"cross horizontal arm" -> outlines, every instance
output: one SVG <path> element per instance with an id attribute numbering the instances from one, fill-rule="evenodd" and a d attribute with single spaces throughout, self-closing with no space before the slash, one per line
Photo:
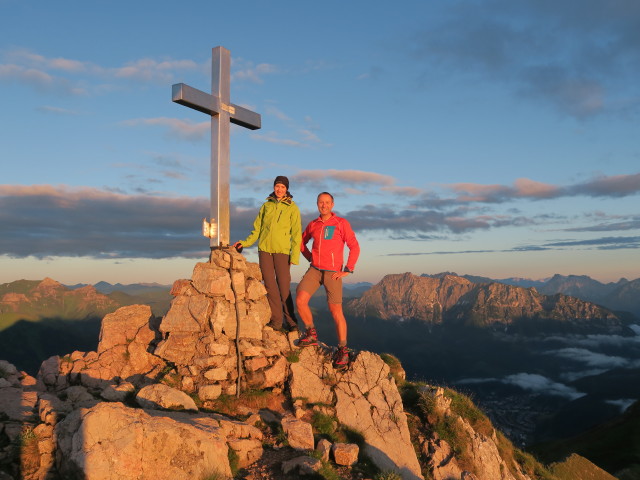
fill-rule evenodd
<path id="1" fill-rule="evenodd" d="M 222 109 L 230 113 L 230 122 L 252 130 L 256 130 L 261 128 L 261 115 L 245 108 L 232 104 L 227 105 L 221 103 L 219 98 L 210 94 L 194 88 L 182 83 L 172 85 L 172 101 L 210 115 L 218 115 Z"/>

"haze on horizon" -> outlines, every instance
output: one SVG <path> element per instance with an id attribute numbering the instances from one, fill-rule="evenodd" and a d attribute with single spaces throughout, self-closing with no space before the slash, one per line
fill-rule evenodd
<path id="1" fill-rule="evenodd" d="M 214 5 L 198 0 L 181 19 L 170 2 L 88 4 L 72 0 L 63 8 L 45 1 L 0 0 L 0 89 L 4 113 L 0 118 L 2 171 L 0 191 L 0 282 L 49 277 L 66 284 L 155 282 L 166 284 L 190 276 L 195 262 L 207 260 L 208 241 L 200 236 L 200 220 L 209 214 L 209 118 L 171 102 L 171 84 L 182 82 L 205 91 L 209 89 L 211 47 L 223 45 L 232 53 L 232 101 L 262 114 L 263 129 L 253 132 L 234 127 L 231 140 L 232 239 L 244 238 L 276 175 L 287 175 L 305 223 L 316 215 L 315 196 L 324 189 L 336 195 L 336 212 L 351 220 L 363 252 L 351 282 L 376 282 L 388 273 L 438 273 L 444 271 L 498 278 L 519 277 L 542 279 L 557 274 L 587 275 L 602 282 L 640 278 L 640 139 L 638 129 L 640 102 L 640 35 L 640 4 L 634 1 L 574 0 L 555 2 L 492 0 L 459 0 L 443 3 L 408 1 L 390 11 L 387 5 L 361 1 L 308 5 L 293 2 Z M 291 270 L 296 282 L 306 269 L 306 261 Z M 244 251 L 250 261 L 258 261 L 255 248 Z"/>

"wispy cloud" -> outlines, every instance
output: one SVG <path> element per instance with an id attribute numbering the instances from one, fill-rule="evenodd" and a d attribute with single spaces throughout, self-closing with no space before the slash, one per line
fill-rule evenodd
<path id="1" fill-rule="evenodd" d="M 26 48 L 14 48 L 0 52 L 0 83 L 20 83 L 41 91 L 61 91 L 74 95 L 82 95 L 102 93 L 115 90 L 107 84 L 138 84 L 148 86 L 149 83 L 164 85 L 175 82 L 186 73 L 201 72 L 204 77 L 210 72 L 211 59 L 199 62 L 189 59 L 157 58 L 142 58 L 130 60 L 120 65 L 100 65 L 94 62 L 62 57 L 48 57 Z M 231 68 L 234 81 L 245 81 L 260 83 L 265 75 L 277 73 L 277 69 L 274 65 L 264 64 L 253 65 L 250 61 L 238 59 Z"/>
<path id="2" fill-rule="evenodd" d="M 280 122 L 283 128 L 283 133 L 279 133 L 275 131 L 257 132 L 250 134 L 251 138 L 261 141 L 286 146 L 299 148 L 322 147 L 331 146 L 321 140 L 318 134 L 319 129 L 311 117 L 308 116 L 301 120 L 294 119 L 273 105 L 268 105 L 265 109 L 265 115 L 272 117 Z M 286 134 L 286 138 L 281 136 Z"/>
<path id="3" fill-rule="evenodd" d="M 548 378 L 541 375 L 522 372 L 516 374 L 508 375 L 502 378 L 473 378 L 463 379 L 457 382 L 460 384 L 473 384 L 493 382 L 497 382 L 518 387 L 524 390 L 539 394 L 558 396 L 574 400 L 586 395 L 573 388 L 561 383 L 556 382 Z"/>
<path id="4" fill-rule="evenodd" d="M 264 76 L 278 73 L 279 69 L 273 64 L 264 63 L 254 64 L 254 62 L 240 58 L 232 59 L 232 81 L 239 80 L 244 80 L 259 84 L 264 83 Z"/>
<path id="5" fill-rule="evenodd" d="M 150 118 L 132 119 L 121 122 L 121 125 L 128 126 L 160 126 L 166 129 L 168 135 L 179 139 L 191 141 L 200 141 L 206 138 L 210 131 L 211 126 L 210 121 L 196 122 L 187 119 L 183 120 L 174 118 L 162 117 Z"/>
<path id="6" fill-rule="evenodd" d="M 561 241 L 546 243 L 545 246 L 550 247 L 574 247 L 579 246 L 594 247 L 600 249 L 638 248 L 640 248 L 640 237 L 636 236 L 634 237 L 605 237 L 592 239 L 574 240 Z"/>

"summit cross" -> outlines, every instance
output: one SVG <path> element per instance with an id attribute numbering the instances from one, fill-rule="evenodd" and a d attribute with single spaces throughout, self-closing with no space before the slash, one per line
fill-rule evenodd
<path id="1" fill-rule="evenodd" d="M 210 191 L 211 205 L 210 214 L 212 223 L 217 222 L 218 227 L 215 236 L 210 236 L 210 245 L 212 249 L 229 246 L 230 231 L 230 122 L 252 130 L 261 129 L 261 116 L 257 113 L 231 103 L 230 98 L 230 68 L 231 60 L 230 51 L 223 47 L 219 46 L 212 49 L 212 81 L 211 94 L 195 89 L 182 83 L 172 85 L 172 101 L 199 111 L 211 116 L 211 180 Z"/>

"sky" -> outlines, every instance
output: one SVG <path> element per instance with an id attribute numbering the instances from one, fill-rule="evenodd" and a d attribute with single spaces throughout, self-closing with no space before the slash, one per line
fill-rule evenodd
<path id="1" fill-rule="evenodd" d="M 316 194 L 327 190 L 335 195 L 335 212 L 351 221 L 363 251 L 349 282 L 378 282 L 385 274 L 454 272 L 495 278 L 520 277 L 542 279 L 557 274 L 588 275 L 602 282 L 640 278 L 640 3 L 635 0 L 512 0 L 263 2 L 155 1 L 0 0 L 0 282 L 50 277 L 66 284 L 107 282 L 168 284 L 191 275 L 194 264 L 208 259 L 208 240 L 201 235 L 201 219 L 209 216 L 210 117 L 171 101 L 171 86 L 179 82 L 210 92 L 212 47 L 223 46 L 231 51 L 231 102 L 262 114 L 261 130 L 231 127 L 231 241 L 245 238 L 277 175 L 287 175 L 305 225 L 317 215 Z M 308 266 L 304 259 L 291 271 L 297 282 Z M 257 261 L 256 246 L 244 251 L 249 261 Z"/>

